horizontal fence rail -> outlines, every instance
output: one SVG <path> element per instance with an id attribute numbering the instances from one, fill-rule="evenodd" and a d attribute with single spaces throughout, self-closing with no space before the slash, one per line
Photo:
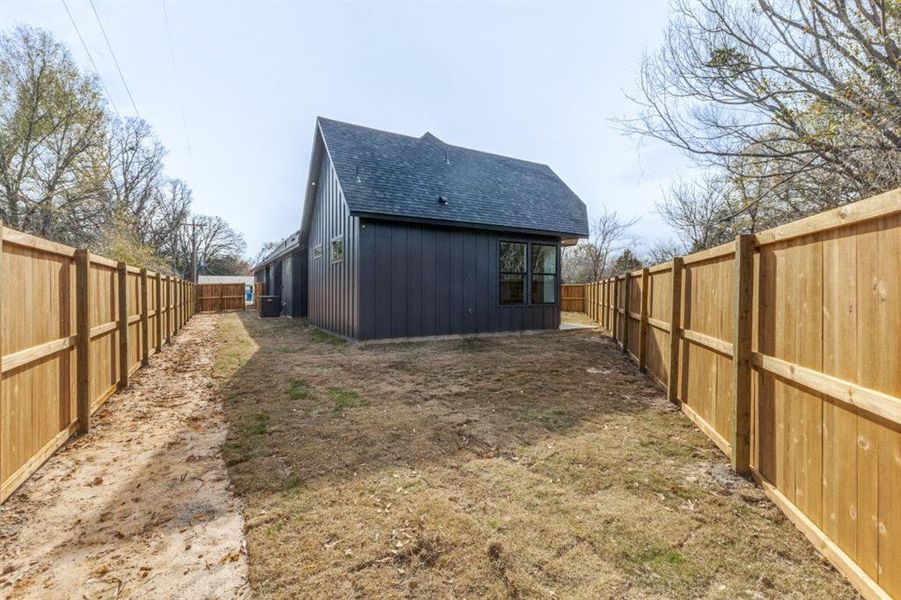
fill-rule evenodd
<path id="1" fill-rule="evenodd" d="M 625 275 L 584 285 L 585 311 L 660 385 L 689 418 L 729 456 L 736 471 L 755 477 L 771 498 L 807 537 L 867 598 L 901 598 L 901 190 L 896 190 L 754 235 L 740 235 L 734 242 Z"/>
<path id="2" fill-rule="evenodd" d="M 8 228 L 0 226 L 0 499 L 1 503 L 75 432 L 89 432 L 91 415 L 117 390 L 128 386 L 130 376 L 160 350 L 194 313 L 194 286 L 188 282 L 135 267 Z"/>

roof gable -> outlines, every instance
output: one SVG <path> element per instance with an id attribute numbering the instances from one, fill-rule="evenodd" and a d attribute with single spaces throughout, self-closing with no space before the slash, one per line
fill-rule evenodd
<path id="1" fill-rule="evenodd" d="M 336 172 L 343 195 L 351 214 L 377 217 L 409 219 L 551 233 L 573 237 L 588 236 L 588 225 L 585 205 L 548 166 L 451 145 L 428 133 L 418 138 L 320 118 L 317 125 L 322 142 Z"/>

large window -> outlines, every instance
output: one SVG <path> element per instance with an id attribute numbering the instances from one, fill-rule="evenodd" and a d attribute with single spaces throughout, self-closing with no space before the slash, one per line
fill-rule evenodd
<path id="1" fill-rule="evenodd" d="M 531 244 L 531 303 L 536 304 L 552 304 L 556 302 L 557 280 L 557 257 L 556 246 L 540 244 Z"/>
<path id="2" fill-rule="evenodd" d="M 501 242 L 499 255 L 500 289 L 500 304 L 524 304 L 527 274 L 526 251 L 527 246 L 525 243 Z"/>

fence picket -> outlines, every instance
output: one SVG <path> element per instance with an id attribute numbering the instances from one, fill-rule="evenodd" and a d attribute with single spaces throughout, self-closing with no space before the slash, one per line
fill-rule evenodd
<path id="1" fill-rule="evenodd" d="M 592 290 L 590 313 L 627 353 L 636 348 L 635 335 L 640 338 L 634 360 L 665 388 L 668 400 L 680 405 L 683 412 L 728 455 L 737 473 L 750 473 L 784 512 L 847 578 L 868 598 L 901 597 L 901 571 L 890 568 L 901 554 L 901 464 L 897 459 L 901 445 L 901 333 L 901 293 L 901 189 L 754 235 L 742 235 L 729 243 L 641 271 L 642 310 L 636 314 L 637 272 L 600 281 L 600 313 L 594 305 L 598 281 L 585 287 Z M 654 309 L 646 307 L 646 294 L 660 287 L 658 276 L 671 276 L 669 324 L 657 312 L 660 297 L 653 291 Z M 650 359 L 664 353 L 668 345 L 668 361 Z"/>

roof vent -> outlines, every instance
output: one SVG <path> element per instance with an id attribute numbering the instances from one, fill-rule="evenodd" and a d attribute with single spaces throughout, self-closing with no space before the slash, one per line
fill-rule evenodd
<path id="1" fill-rule="evenodd" d="M 442 205 L 447 205 L 448 203 L 448 199 L 444 196 L 439 196 L 438 199 L 438 203 Z"/>
<path id="2" fill-rule="evenodd" d="M 445 148 L 445 159 L 444 161 L 446 165 L 450 165 L 451 164 L 449 158 L 449 153 L 447 148 Z"/>
<path id="3" fill-rule="evenodd" d="M 355 179 L 356 183 L 360 183 L 362 182 L 361 178 L 359 174 L 359 167 L 358 164 L 355 168 Z"/>

